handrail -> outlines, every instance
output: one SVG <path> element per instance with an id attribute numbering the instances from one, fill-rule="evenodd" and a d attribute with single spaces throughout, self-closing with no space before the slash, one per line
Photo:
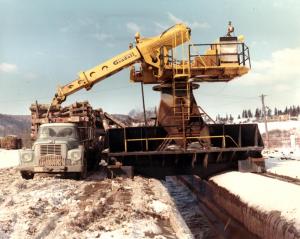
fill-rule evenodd
<path id="1" fill-rule="evenodd" d="M 226 140 L 224 139 L 229 138 L 236 146 L 236 147 L 240 148 L 241 146 L 237 143 L 235 141 L 231 136 L 227 135 L 218 135 L 216 136 L 187 136 L 186 139 L 207 139 L 218 138 L 222 138 L 222 148 L 226 148 Z M 126 136 L 124 139 L 125 152 L 129 151 L 128 150 L 128 142 L 146 141 L 146 151 L 148 151 L 149 145 L 149 141 L 164 140 L 166 139 L 166 137 L 145 138 L 140 138 L 126 139 Z M 184 138 L 182 137 L 167 137 L 167 140 L 168 139 L 175 140 L 179 140 Z"/>
<path id="2" fill-rule="evenodd" d="M 192 53 L 196 50 L 192 51 L 192 48 L 195 49 L 200 46 L 209 46 L 211 50 L 212 48 L 213 50 L 213 45 L 217 50 L 217 46 L 236 45 L 238 50 L 236 53 L 220 53 L 218 50 L 213 56 L 216 56 L 217 60 L 221 58 L 223 56 L 237 56 L 238 58 L 238 64 L 241 65 L 245 66 L 248 61 L 248 63 L 250 68 L 251 68 L 251 64 L 250 57 L 249 48 L 245 43 L 241 42 L 224 42 L 220 43 L 216 43 L 202 44 L 204 43 L 198 44 L 189 44 L 190 59 L 199 56 L 201 61 L 203 56 L 211 56 L 213 55 L 207 54 L 202 54 L 196 53 L 198 54 L 194 54 Z M 242 49 L 238 48 L 240 45 Z M 207 65 L 203 66 L 206 67 L 206 66 Z"/>

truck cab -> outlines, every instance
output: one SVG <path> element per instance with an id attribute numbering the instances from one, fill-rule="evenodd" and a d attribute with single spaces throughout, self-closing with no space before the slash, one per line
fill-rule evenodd
<path id="1" fill-rule="evenodd" d="M 83 178 L 86 176 L 87 168 L 87 164 L 85 154 L 85 149 L 84 145 L 85 139 L 81 139 L 79 130 L 77 124 L 73 123 L 47 123 L 41 125 L 39 128 L 37 138 L 32 147 L 32 149 L 23 149 L 19 151 L 20 159 L 20 164 L 18 168 L 21 172 L 21 176 L 26 179 L 32 179 L 35 173 L 74 173 L 78 177 Z"/>

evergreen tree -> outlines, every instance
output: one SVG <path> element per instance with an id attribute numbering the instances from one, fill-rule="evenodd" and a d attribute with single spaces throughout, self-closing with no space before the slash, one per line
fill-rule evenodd
<path id="1" fill-rule="evenodd" d="M 288 107 L 286 107 L 284 111 L 284 114 L 288 114 Z"/>
<path id="2" fill-rule="evenodd" d="M 293 106 L 290 113 L 292 117 L 293 116 L 297 116 L 296 108 L 297 107 Z"/>
<path id="3" fill-rule="evenodd" d="M 245 118 L 245 113 L 243 109 L 242 114 L 242 118 Z"/>
<path id="4" fill-rule="evenodd" d="M 260 117 L 260 110 L 257 108 L 256 108 L 255 112 L 255 116 L 258 120 Z"/>
<path id="5" fill-rule="evenodd" d="M 246 118 L 252 118 L 253 116 L 253 115 L 250 109 L 249 109 L 247 113 L 248 117 Z"/>

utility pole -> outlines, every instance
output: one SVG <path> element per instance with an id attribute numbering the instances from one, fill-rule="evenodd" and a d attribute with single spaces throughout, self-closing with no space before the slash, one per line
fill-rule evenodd
<path id="1" fill-rule="evenodd" d="M 266 136 L 267 148 L 271 147 L 270 146 L 269 141 L 269 136 L 267 124 L 267 119 L 266 108 L 264 100 L 266 95 L 261 94 L 263 95 L 259 96 L 261 97 L 262 107 L 264 118 L 265 130 Z"/>

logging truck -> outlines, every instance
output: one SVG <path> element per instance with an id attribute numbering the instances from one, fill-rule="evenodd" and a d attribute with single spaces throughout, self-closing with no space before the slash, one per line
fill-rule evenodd
<path id="1" fill-rule="evenodd" d="M 44 173 L 67 174 L 67 176 L 73 176 L 77 178 L 86 178 L 87 170 L 98 165 L 102 148 L 105 129 L 109 127 L 109 123 L 101 110 L 95 110 L 86 102 L 80 102 L 67 107 L 55 109 L 51 109 L 48 117 L 44 117 L 49 106 L 35 104 L 30 107 L 32 120 L 32 128 L 31 137 L 35 140 L 31 149 L 23 149 L 19 151 L 20 155 L 20 162 L 19 169 L 23 178 L 28 179 L 32 179 L 36 173 Z"/>

